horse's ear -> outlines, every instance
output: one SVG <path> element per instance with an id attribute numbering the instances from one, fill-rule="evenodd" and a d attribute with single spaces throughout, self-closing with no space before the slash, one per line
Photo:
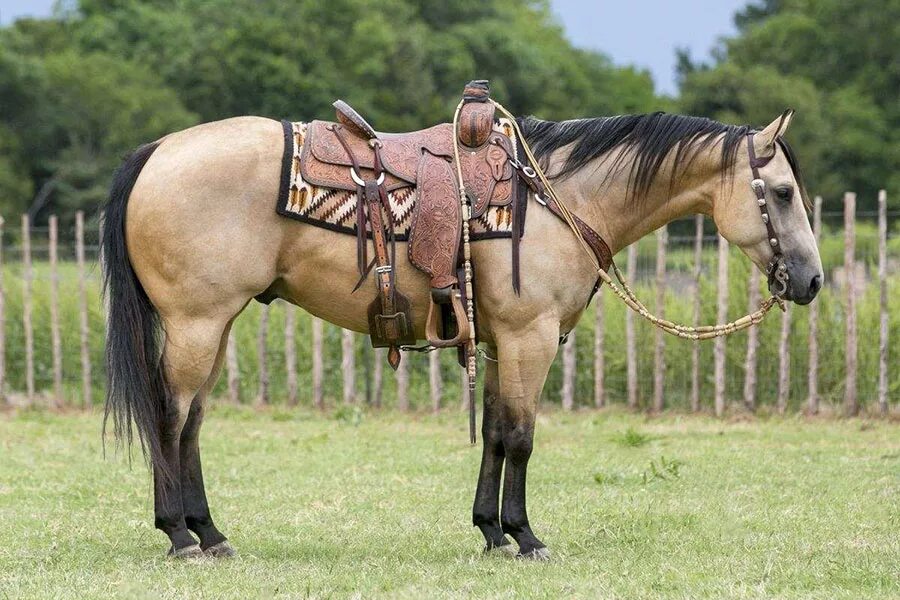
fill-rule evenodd
<path id="1" fill-rule="evenodd" d="M 768 156 L 773 153 L 776 140 L 780 137 L 784 135 L 793 117 L 794 113 L 794 109 L 787 109 L 782 114 L 754 136 L 754 149 L 758 156 Z"/>

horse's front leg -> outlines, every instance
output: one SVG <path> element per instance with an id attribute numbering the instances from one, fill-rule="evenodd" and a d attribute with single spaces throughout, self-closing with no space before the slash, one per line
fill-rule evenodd
<path id="1" fill-rule="evenodd" d="M 502 531 L 500 520 L 500 491 L 505 453 L 502 436 L 502 422 L 500 412 L 500 391 L 498 370 L 496 361 L 497 351 L 495 347 L 489 347 L 484 380 L 482 430 L 483 454 L 473 509 L 473 524 L 480 529 L 485 538 L 485 552 L 499 550 L 515 554 L 516 550 Z"/>
<path id="2" fill-rule="evenodd" d="M 500 406 L 501 436 L 506 460 L 503 489 L 501 524 L 503 532 L 511 536 L 519 544 L 519 557 L 537 559 L 549 559 L 549 550 L 533 533 L 528 519 L 526 507 L 526 478 L 528 462 L 532 452 L 535 420 L 538 401 L 548 372 L 558 348 L 559 325 L 556 320 L 547 319 L 533 322 L 526 330 L 518 330 L 498 340 L 498 363 L 500 383 Z"/>

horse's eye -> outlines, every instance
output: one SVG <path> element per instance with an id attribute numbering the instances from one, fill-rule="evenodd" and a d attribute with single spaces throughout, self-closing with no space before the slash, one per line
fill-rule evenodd
<path id="1" fill-rule="evenodd" d="M 785 202 L 789 202 L 792 198 L 793 194 L 793 188 L 790 186 L 782 186 L 784 187 L 779 187 L 774 190 L 776 197 L 780 200 Z"/>

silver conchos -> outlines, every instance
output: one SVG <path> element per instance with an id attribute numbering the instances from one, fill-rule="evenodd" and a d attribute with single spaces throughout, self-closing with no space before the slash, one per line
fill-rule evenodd
<path id="1" fill-rule="evenodd" d="M 765 182 L 761 179 L 758 178 L 751 181 L 751 186 L 757 193 L 760 196 L 764 195 L 765 191 Z"/>

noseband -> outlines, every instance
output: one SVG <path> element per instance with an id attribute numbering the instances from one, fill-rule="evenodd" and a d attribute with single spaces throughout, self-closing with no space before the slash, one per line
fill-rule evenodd
<path id="1" fill-rule="evenodd" d="M 766 189 L 765 182 L 760 178 L 759 169 L 765 166 L 774 158 L 775 154 L 760 158 L 756 156 L 753 140 L 755 135 L 751 132 L 748 136 L 748 156 L 753 178 L 751 186 L 756 195 L 762 219 L 766 227 L 768 242 L 773 251 L 773 256 L 766 268 L 766 273 L 769 279 L 775 281 L 775 288 L 772 295 L 780 298 L 786 293 L 789 278 L 779 239 L 776 233 L 768 211 L 768 207 L 765 193 Z"/>

